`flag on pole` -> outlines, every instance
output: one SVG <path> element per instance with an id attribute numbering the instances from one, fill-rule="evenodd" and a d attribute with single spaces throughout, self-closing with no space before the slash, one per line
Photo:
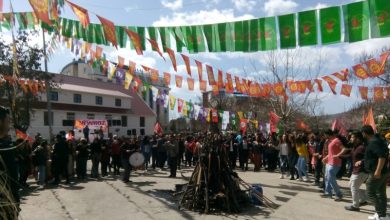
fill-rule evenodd
<path id="1" fill-rule="evenodd" d="M 162 135 L 163 134 L 163 130 L 159 122 L 156 122 L 154 128 L 154 132 L 155 134 Z"/>
<path id="2" fill-rule="evenodd" d="M 86 29 L 90 22 L 89 15 L 88 16 L 88 11 L 86 9 L 79 6 L 67 0 L 65 0 L 70 6 L 75 14 L 78 18 L 80 21 L 80 22 L 84 28 L 85 29 Z"/>
<path id="3" fill-rule="evenodd" d="M 270 129 L 271 133 L 277 132 L 277 126 L 280 120 L 280 117 L 277 115 L 272 111 L 271 110 L 269 114 L 270 120 Z"/>
<path id="4" fill-rule="evenodd" d="M 371 107 L 368 112 L 363 124 L 364 125 L 369 125 L 374 129 L 372 130 L 376 131 L 376 126 L 374 117 L 373 112 L 373 111 L 372 107 Z"/>

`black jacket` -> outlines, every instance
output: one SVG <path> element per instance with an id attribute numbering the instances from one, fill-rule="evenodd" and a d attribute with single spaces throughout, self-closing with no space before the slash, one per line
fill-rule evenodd
<path id="1" fill-rule="evenodd" d="M 7 138 L 5 139 L 0 139 L 0 155 L 3 163 L 0 163 L 0 171 L 5 171 L 6 175 L 8 175 L 7 181 L 6 183 L 10 188 L 15 201 L 18 203 L 20 202 L 19 191 L 19 185 L 17 180 L 18 176 L 17 166 L 16 159 L 16 149 L 11 141 Z"/>

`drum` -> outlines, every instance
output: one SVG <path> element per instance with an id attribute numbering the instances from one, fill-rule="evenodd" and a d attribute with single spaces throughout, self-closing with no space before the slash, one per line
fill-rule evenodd
<path id="1" fill-rule="evenodd" d="M 129 161 L 132 167 L 139 167 L 144 164 L 145 159 L 142 153 L 136 152 L 134 153 L 130 156 Z"/>

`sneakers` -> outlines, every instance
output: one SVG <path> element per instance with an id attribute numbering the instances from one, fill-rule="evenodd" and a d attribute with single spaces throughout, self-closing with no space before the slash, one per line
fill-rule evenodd
<path id="1" fill-rule="evenodd" d="M 304 178 L 300 177 L 295 180 L 297 181 L 303 181 L 303 179 Z"/>
<path id="2" fill-rule="evenodd" d="M 352 205 L 350 206 L 345 206 L 345 210 L 350 211 L 360 211 L 360 208 L 356 207 Z"/>
<path id="3" fill-rule="evenodd" d="M 375 220 L 379 219 L 379 217 L 377 213 L 373 214 L 375 215 L 368 216 L 368 220 Z"/>
<path id="4" fill-rule="evenodd" d="M 342 201 L 342 196 L 336 196 L 334 200 L 335 201 L 337 202 Z"/>
<path id="5" fill-rule="evenodd" d="M 305 182 L 309 182 L 309 178 L 308 177 L 304 177 L 303 180 Z"/>
<path id="6" fill-rule="evenodd" d="M 323 198 L 332 198 L 332 195 L 328 194 L 324 194 L 326 193 L 319 195 Z"/>

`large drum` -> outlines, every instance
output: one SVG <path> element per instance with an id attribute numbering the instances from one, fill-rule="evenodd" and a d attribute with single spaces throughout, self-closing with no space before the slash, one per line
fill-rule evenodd
<path id="1" fill-rule="evenodd" d="M 145 159 L 142 153 L 136 152 L 134 153 L 130 156 L 129 161 L 132 167 L 139 167 L 144 164 Z"/>

